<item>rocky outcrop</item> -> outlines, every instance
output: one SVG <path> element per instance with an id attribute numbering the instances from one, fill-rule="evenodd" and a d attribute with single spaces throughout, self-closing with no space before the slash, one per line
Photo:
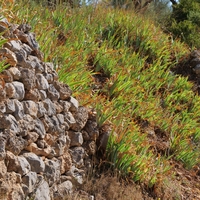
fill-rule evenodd
<path id="1" fill-rule="evenodd" d="M 39 46 L 29 25 L 25 24 L 10 24 L 4 17 L 0 22 L 0 30 L 3 35 L 2 37 L 9 39 L 0 50 L 0 56 L 1 60 L 5 60 L 9 67 L 0 74 L 1 81 L 0 88 L 0 199 L 18 200 L 31 199 L 39 200 L 62 199 L 73 191 L 78 185 L 83 183 L 83 179 L 88 167 L 92 165 L 91 157 L 95 155 L 97 147 L 96 142 L 99 136 L 99 131 L 94 112 L 89 112 L 88 108 L 79 105 L 79 103 L 72 95 L 72 91 L 66 84 L 59 82 L 57 74 L 52 63 L 42 62 L 42 54 L 39 50 Z"/>

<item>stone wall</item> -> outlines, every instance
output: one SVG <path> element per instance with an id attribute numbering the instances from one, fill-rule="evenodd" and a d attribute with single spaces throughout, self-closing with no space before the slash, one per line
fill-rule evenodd
<path id="1" fill-rule="evenodd" d="M 96 152 L 97 148 L 96 141 L 99 136 L 99 131 L 96 120 L 95 113 L 88 110 L 86 107 L 80 106 L 78 101 L 72 96 L 72 92 L 66 84 L 59 82 L 57 74 L 52 63 L 46 63 L 42 61 L 42 54 L 39 50 L 39 46 L 35 39 L 35 35 L 31 32 L 31 27 L 26 24 L 10 24 L 4 17 L 0 22 L 0 32 L 3 33 L 3 37 L 10 40 L 0 49 L 0 59 L 6 61 L 10 66 L 0 74 L 0 199 L 19 200 L 30 199 L 41 200 L 60 199 L 72 192 L 77 185 L 82 184 L 86 171 L 92 166 L 91 158 Z"/>

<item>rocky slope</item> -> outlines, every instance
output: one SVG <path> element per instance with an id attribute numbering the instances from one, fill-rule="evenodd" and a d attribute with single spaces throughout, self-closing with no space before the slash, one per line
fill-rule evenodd
<path id="1" fill-rule="evenodd" d="M 26 24 L 10 24 L 4 17 L 0 22 L 0 32 L 3 33 L 2 39 L 9 39 L 0 50 L 0 57 L 10 66 L 0 74 L 0 178 L 0 199 L 18 200 L 31 199 L 39 200 L 62 199 L 74 190 L 78 185 L 83 183 L 83 179 L 88 169 L 92 168 L 92 158 L 95 154 L 97 149 L 97 140 L 100 134 L 96 120 L 95 113 L 85 107 L 79 105 L 79 102 L 72 96 L 72 92 L 66 84 L 59 82 L 53 63 L 46 63 L 42 61 L 42 54 L 39 50 L 39 46 L 35 39 L 35 35 L 31 32 L 31 27 Z"/>

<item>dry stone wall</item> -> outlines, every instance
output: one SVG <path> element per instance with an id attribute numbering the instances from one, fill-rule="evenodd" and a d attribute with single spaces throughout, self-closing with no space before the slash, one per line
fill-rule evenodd
<path id="1" fill-rule="evenodd" d="M 9 39 L 7 43 L 0 49 L 0 59 L 6 61 L 10 66 L 0 74 L 0 199 L 18 200 L 31 199 L 39 200 L 62 199 L 74 190 L 72 189 L 83 183 L 83 179 L 87 169 L 92 165 L 91 158 L 96 152 L 97 148 L 96 141 L 99 136 L 99 131 L 94 113 L 89 111 L 86 107 L 80 106 L 78 101 L 72 95 L 72 91 L 66 84 L 59 82 L 57 74 L 52 63 L 42 62 L 42 54 L 39 50 L 39 46 L 29 25 L 25 24 L 18 25 L 9 23 L 5 18 L 0 20 L 0 32 L 3 33 L 3 37 Z"/>

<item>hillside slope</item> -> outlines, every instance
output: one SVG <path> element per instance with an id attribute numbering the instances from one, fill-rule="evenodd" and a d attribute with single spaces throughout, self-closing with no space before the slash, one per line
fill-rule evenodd
<path id="1" fill-rule="evenodd" d="M 27 4 L 20 0 L 10 4 L 2 2 L 1 13 L 13 23 L 27 23 L 31 25 L 41 46 L 41 50 L 44 54 L 44 61 L 53 61 L 60 80 L 69 84 L 81 104 L 96 110 L 98 123 L 102 132 L 110 134 L 106 151 L 102 150 L 104 162 L 110 168 L 117 171 L 118 176 L 131 180 L 140 184 L 149 191 L 153 198 L 170 199 L 200 199 L 199 181 L 200 149 L 200 126 L 199 122 L 200 98 L 198 94 L 194 89 L 194 83 L 188 80 L 187 76 L 182 76 L 180 63 L 187 63 L 189 52 L 188 47 L 178 41 L 174 41 L 167 35 L 163 34 L 161 30 L 154 25 L 152 21 L 128 11 L 112 10 L 99 7 L 92 7 L 72 9 L 59 6 L 54 9 L 39 5 L 31 1 Z M 188 67 L 193 71 L 188 61 Z M 192 75 L 198 78 L 197 74 Z"/>

